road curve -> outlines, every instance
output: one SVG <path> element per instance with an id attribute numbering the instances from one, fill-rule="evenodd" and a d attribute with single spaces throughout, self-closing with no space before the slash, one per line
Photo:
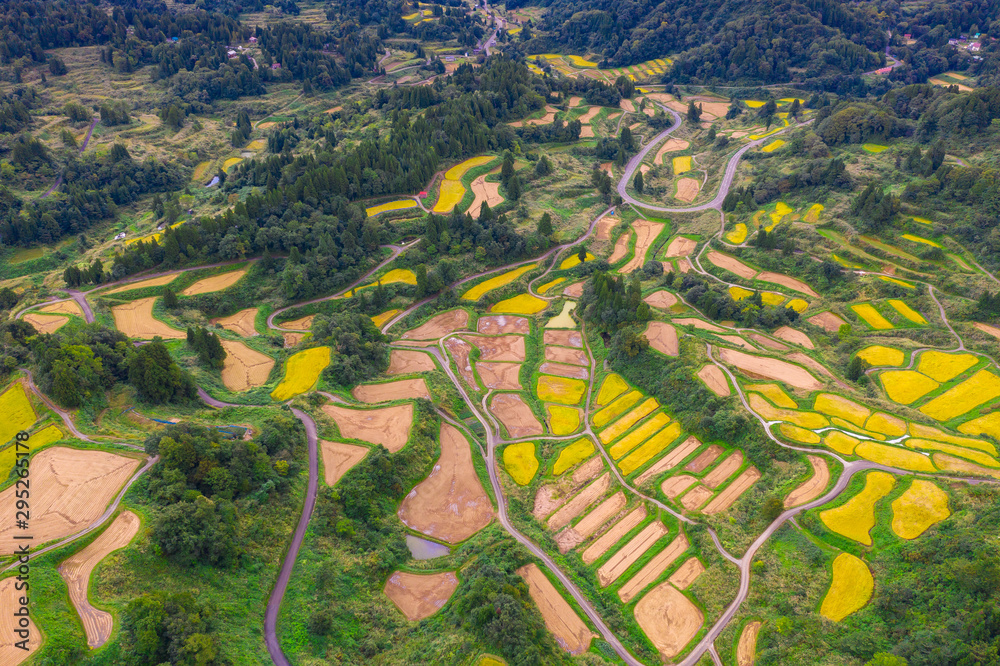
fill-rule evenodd
<path id="1" fill-rule="evenodd" d="M 299 521 L 287 551 L 278 576 L 266 606 L 264 628 L 266 646 L 275 666 L 291 666 L 289 661 L 281 649 L 276 631 L 280 607 L 316 501 L 318 478 L 317 429 L 313 419 L 307 413 L 295 408 L 291 408 L 292 413 L 302 422 L 305 427 L 308 441 L 309 475 L 305 500 Z"/>

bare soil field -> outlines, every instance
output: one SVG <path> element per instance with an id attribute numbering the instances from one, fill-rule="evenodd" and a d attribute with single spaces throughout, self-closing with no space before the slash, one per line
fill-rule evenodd
<path id="1" fill-rule="evenodd" d="M 332 404 L 323 405 L 322 411 L 336 422 L 342 436 L 375 444 L 382 444 L 391 452 L 397 452 L 405 446 L 413 418 L 413 403 L 372 409 L 354 409 Z"/>
<path id="2" fill-rule="evenodd" d="M 831 333 L 837 333 L 842 325 L 846 323 L 844 320 L 834 313 L 828 311 L 810 317 L 807 321 Z"/>
<path id="3" fill-rule="evenodd" d="M 681 497 L 681 503 L 684 508 L 689 511 L 694 511 L 703 505 L 712 497 L 713 493 L 711 490 L 701 485 L 696 485 Z"/>
<path id="4" fill-rule="evenodd" d="M 527 335 L 530 331 L 530 323 L 528 318 L 509 315 L 490 315 L 481 317 L 477 320 L 477 329 L 478 333 L 486 335 L 517 334 Z"/>
<path id="5" fill-rule="evenodd" d="M 688 141 L 674 138 L 670 138 L 659 148 L 654 158 L 653 163 L 656 165 L 662 165 L 664 162 L 664 155 L 669 152 L 672 152 L 686 150 L 690 145 Z"/>
<path id="6" fill-rule="evenodd" d="M 701 442 L 693 436 L 690 436 L 681 443 L 670 450 L 663 457 L 644 472 L 636 479 L 636 485 L 640 485 L 649 479 L 676 466 L 701 446 Z"/>
<path id="7" fill-rule="evenodd" d="M 710 262 L 723 269 L 731 272 L 745 279 L 751 279 L 757 274 L 757 270 L 752 268 L 735 258 L 713 250 L 707 253 L 707 258 Z"/>
<path id="8" fill-rule="evenodd" d="M 678 179 L 675 198 L 681 202 L 690 203 L 697 198 L 701 188 L 701 184 L 699 180 L 689 177 Z"/>
<path id="9" fill-rule="evenodd" d="M 756 468 L 750 467 L 742 473 L 728 486 L 711 501 L 703 510 L 705 514 L 712 515 L 726 510 L 748 489 L 760 478 L 760 473 Z"/>
<path id="10" fill-rule="evenodd" d="M 411 622 L 422 620 L 438 612 L 448 601 L 458 586 L 458 580 L 453 571 L 433 574 L 420 574 L 396 571 L 388 579 L 383 589 L 384 593 Z"/>
<path id="11" fill-rule="evenodd" d="M 174 281 L 180 274 L 170 274 L 146 280 L 130 283 L 102 293 L 105 295 L 110 295 L 138 289 L 142 289 L 150 287 L 164 286 Z"/>
<path id="12" fill-rule="evenodd" d="M 39 308 L 39 312 L 50 314 L 63 314 L 84 317 L 83 312 L 79 304 L 73 300 L 66 300 Z"/>
<path id="13" fill-rule="evenodd" d="M 618 590 L 617 594 L 622 602 L 627 604 L 668 569 L 689 547 L 689 542 L 684 534 L 679 534 L 665 549 L 658 553 Z"/>
<path id="14" fill-rule="evenodd" d="M 646 518 L 646 511 L 645 506 L 638 506 L 593 542 L 582 554 L 582 559 L 585 564 L 589 565 L 601 557 L 614 545 Z"/>
<path id="15" fill-rule="evenodd" d="M 715 333 L 725 333 L 725 329 L 698 318 L 686 317 L 688 318 L 678 318 L 673 320 L 673 323 L 685 326 L 690 325 L 699 330 L 704 330 Z"/>
<path id="16" fill-rule="evenodd" d="M 609 489 L 611 480 L 610 473 L 606 473 L 588 485 L 565 504 L 548 519 L 547 523 L 549 530 L 558 530 L 568 524 Z"/>
<path id="17" fill-rule="evenodd" d="M 619 105 L 622 110 L 631 113 L 635 113 L 636 111 L 635 107 L 632 101 L 628 99 L 621 99 Z"/>
<path id="18" fill-rule="evenodd" d="M 685 590 L 705 571 L 705 567 L 695 556 L 685 561 L 670 577 L 668 581 L 680 590 Z"/>
<path id="19" fill-rule="evenodd" d="M 684 467 L 685 470 L 698 474 L 712 465 L 723 452 L 722 447 L 712 444 L 704 450 Z"/>
<path id="20" fill-rule="evenodd" d="M 385 374 L 392 375 L 398 375 L 434 371 L 436 368 L 433 358 L 428 354 L 422 352 L 409 350 L 393 349 L 390 356 L 390 364 Z"/>
<path id="21" fill-rule="evenodd" d="M 597 456 L 580 465 L 572 474 L 572 481 L 575 483 L 581 483 L 593 478 L 604 469 L 604 462 L 602 457 Z"/>
<path id="22" fill-rule="evenodd" d="M 568 297 L 579 298 L 582 296 L 582 292 L 583 288 L 586 283 L 585 281 L 581 281 L 573 284 L 563 289 L 563 294 Z"/>
<path id="23" fill-rule="evenodd" d="M 88 646 L 92 649 L 102 646 L 110 637 L 113 626 L 113 616 L 109 613 L 96 608 L 90 604 L 88 593 L 91 574 L 96 566 L 112 552 L 127 546 L 139 531 L 141 521 L 137 515 L 129 511 L 122 511 L 106 530 L 85 548 L 64 561 L 58 569 L 67 585 L 71 602 L 79 614 L 87 636 Z"/>
<path id="24" fill-rule="evenodd" d="M 529 407 L 518 394 L 508 393 L 494 395 L 490 403 L 490 410 L 502 423 L 512 438 L 528 437 L 542 434 L 544 430 L 542 425 Z"/>
<path id="25" fill-rule="evenodd" d="M 247 273 L 248 269 L 240 269 L 242 270 L 232 271 L 212 276 L 198 281 L 182 291 L 180 295 L 191 296 L 220 291 L 229 288 L 237 282 Z"/>
<path id="26" fill-rule="evenodd" d="M 539 368 L 540 373 L 569 378 L 584 379 L 589 379 L 589 372 L 586 368 L 558 363 L 544 362 Z"/>
<path id="27" fill-rule="evenodd" d="M 754 666 L 756 653 L 756 646 L 758 633 L 762 623 L 759 621 L 753 621 L 745 625 L 740 635 L 737 650 L 737 666 Z"/>
<path id="28" fill-rule="evenodd" d="M 794 489 L 784 500 L 784 505 L 786 509 L 806 503 L 820 496 L 827 486 L 830 479 L 830 474 L 828 466 L 825 460 L 818 456 L 808 455 L 807 458 L 811 464 L 813 475 L 802 484 Z"/>
<path id="29" fill-rule="evenodd" d="M 802 352 L 797 351 L 787 355 L 788 360 L 800 363 L 805 366 L 820 374 L 835 380 L 837 384 L 846 390 L 851 388 L 835 377 L 830 370 L 814 359 Z"/>
<path id="30" fill-rule="evenodd" d="M 96 450 L 82 450 L 58 446 L 44 449 L 31 458 L 31 478 L 33 491 L 31 498 L 31 525 L 33 542 L 37 547 L 49 541 L 67 536 L 89 525 L 101 515 L 123 484 L 127 482 L 140 464 L 141 460 Z M 0 517 L 0 556 L 15 553 L 18 542 L 13 537 L 21 531 L 16 529 L 14 512 L 10 511 Z M 0 506 L 13 507 L 15 502 L 15 485 L 0 492 Z"/>
<path id="31" fill-rule="evenodd" d="M 693 484 L 697 482 L 696 477 L 684 474 L 669 477 L 661 484 L 661 491 L 670 499 L 675 499 L 685 491 Z"/>
<path id="32" fill-rule="evenodd" d="M 612 228 L 618 224 L 621 220 L 613 215 L 609 215 L 600 219 L 597 224 L 595 239 L 599 241 L 605 241 L 610 240 L 610 235 Z"/>
<path id="33" fill-rule="evenodd" d="M 487 525 L 493 519 L 493 507 L 479 480 L 474 467 L 470 445 L 465 436 L 456 428 L 444 422 L 440 430 L 441 455 L 429 476 L 413 488 L 401 503 L 398 514 L 402 522 L 410 528 L 444 541 L 455 544 L 464 541 Z"/>
<path id="34" fill-rule="evenodd" d="M 369 450 L 367 447 L 344 443 L 320 440 L 325 482 L 330 486 L 335 485 L 343 475 L 366 456 Z"/>
<path id="35" fill-rule="evenodd" d="M 644 298 L 644 302 L 653 307 L 666 310 L 679 302 L 678 298 L 673 294 L 665 290 L 660 290 L 653 293 Z"/>
<path id="36" fill-rule="evenodd" d="M 760 334 L 754 333 L 747 336 L 752 340 L 768 350 L 777 351 L 788 351 L 790 347 L 766 337 Z"/>
<path id="37" fill-rule="evenodd" d="M 626 257 L 629 251 L 629 244 L 631 236 L 631 232 L 627 230 L 620 235 L 610 256 L 607 260 L 609 264 L 613 264 Z"/>
<path id="38" fill-rule="evenodd" d="M 258 335 L 254 325 L 255 319 L 258 312 L 258 308 L 249 308 L 237 312 L 229 317 L 216 318 L 210 320 L 211 323 L 220 325 L 225 329 L 236 333 L 245 337 L 250 337 Z"/>
<path id="39" fill-rule="evenodd" d="M 293 330 L 306 331 L 310 331 L 312 323 L 315 318 L 315 315 L 308 315 L 297 319 L 284 322 L 279 325 L 280 327 Z"/>
<path id="40" fill-rule="evenodd" d="M 587 626 L 578 616 L 536 564 L 532 563 L 518 569 L 517 573 L 523 577 L 528 585 L 530 594 L 540 612 L 547 627 L 561 647 L 572 655 L 578 655 L 588 651 L 593 635 Z"/>
<path id="41" fill-rule="evenodd" d="M 283 332 L 282 336 L 284 340 L 284 347 L 286 348 L 293 347 L 301 342 L 306 337 L 306 333 L 299 333 Z"/>
<path id="42" fill-rule="evenodd" d="M 804 333 L 786 326 L 782 326 L 774 331 L 773 335 L 778 338 L 810 349 L 814 349 L 814 345 L 809 337 Z"/>
<path id="43" fill-rule="evenodd" d="M 558 330 L 546 330 L 543 334 L 543 342 L 547 345 L 554 345 L 579 348 L 583 348 L 582 334 L 576 331 Z"/>
<path id="44" fill-rule="evenodd" d="M 471 363 L 470 358 L 472 351 L 472 345 L 464 340 L 454 337 L 449 337 L 444 343 L 447 351 L 453 358 L 461 376 L 472 390 L 480 390 L 475 377 Z"/>
<path id="45" fill-rule="evenodd" d="M 640 559 L 645 552 L 659 539 L 668 533 L 667 528 L 658 520 L 648 525 L 624 545 L 603 565 L 598 569 L 597 574 L 600 585 L 606 587 L 617 579 L 633 564 Z"/>
<path id="46" fill-rule="evenodd" d="M 659 321 L 650 321 L 645 329 L 644 334 L 653 349 L 668 356 L 677 356 L 679 353 L 679 343 L 677 333 L 674 327 L 667 323 Z"/>
<path id="47" fill-rule="evenodd" d="M 548 361 L 583 366 L 589 366 L 589 360 L 585 352 L 579 349 L 551 346 L 544 347 L 544 358 Z"/>
<path id="48" fill-rule="evenodd" d="M 150 297 L 113 307 L 112 312 L 116 327 L 126 335 L 133 338 L 150 339 L 159 336 L 165 339 L 180 339 L 185 337 L 185 332 L 171 327 L 165 323 L 154 318 L 152 313 L 154 302 L 157 297 Z"/>
<path id="49" fill-rule="evenodd" d="M 819 295 L 814 290 L 805 283 L 793 277 L 777 273 L 765 271 L 756 276 L 758 280 L 774 283 L 814 297 L 818 299 Z"/>
<path id="50" fill-rule="evenodd" d="M 487 388 L 502 390 L 518 390 L 522 388 L 519 380 L 520 364 L 516 363 L 494 362 L 477 362 L 476 369 L 483 384 Z"/>
<path id="51" fill-rule="evenodd" d="M 683 274 L 689 273 L 692 269 L 691 263 L 687 258 L 677 260 L 677 266 L 679 271 Z"/>
<path id="52" fill-rule="evenodd" d="M 605 500 L 581 519 L 575 526 L 563 530 L 556 538 L 560 552 L 565 553 L 583 541 L 622 510 L 626 505 L 627 501 L 624 493 L 618 492 Z"/>
<path id="53" fill-rule="evenodd" d="M 720 397 L 726 397 L 730 395 L 731 391 L 727 378 L 721 369 L 713 364 L 710 364 L 703 367 L 698 371 L 697 375 L 714 394 Z"/>
<path id="54" fill-rule="evenodd" d="M 822 388 L 822 384 L 803 368 L 777 359 L 752 355 L 729 349 L 720 349 L 720 359 L 724 362 L 734 365 L 742 372 L 753 378 L 766 378 L 784 382 L 796 388 L 810 391 Z"/>
<path id="55" fill-rule="evenodd" d="M 744 457 L 742 452 L 737 450 L 726 458 L 707 474 L 703 478 L 702 483 L 706 486 L 713 489 L 717 488 L 734 474 L 742 465 L 744 461 Z"/>
<path id="56" fill-rule="evenodd" d="M 413 379 L 405 379 L 384 383 L 359 385 L 354 388 L 351 393 L 356 400 L 367 403 L 375 403 L 399 400 L 422 398 L 430 400 L 431 395 L 422 377 Z"/>
<path id="57" fill-rule="evenodd" d="M 668 582 L 664 582 L 657 586 L 637 603 L 634 609 L 635 618 L 641 628 L 665 658 L 670 659 L 677 655 L 696 635 L 705 621 L 701 610 Z"/>
<path id="58" fill-rule="evenodd" d="M 475 198 L 467 211 L 472 215 L 473 219 L 478 219 L 484 202 L 492 209 L 501 204 L 504 200 L 499 191 L 500 182 L 486 182 L 486 175 L 484 174 L 473 180 L 471 184 L 471 188 Z"/>
<path id="59" fill-rule="evenodd" d="M 23 320 L 31 324 L 39 333 L 48 334 L 54 333 L 70 321 L 68 317 L 55 315 L 36 314 L 32 312 L 24 315 Z"/>
<path id="60" fill-rule="evenodd" d="M 1000 328 L 995 327 L 990 325 L 977 322 L 972 323 L 972 325 L 979 330 L 995 338 L 1000 339 Z"/>
<path id="61" fill-rule="evenodd" d="M 495 337 L 468 335 L 461 338 L 476 346 L 480 351 L 479 361 L 521 362 L 525 361 L 525 340 L 523 336 L 517 335 L 508 335 Z"/>
<path id="62" fill-rule="evenodd" d="M 422 340 L 438 339 L 450 333 L 460 330 L 466 330 L 468 326 L 469 314 L 465 309 L 455 309 L 435 316 L 430 319 L 420 326 L 401 335 L 403 339 Z"/>
<path id="63" fill-rule="evenodd" d="M 238 341 L 220 340 L 227 355 L 225 359 L 221 374 L 224 385 L 232 391 L 243 391 L 265 384 L 271 371 L 275 364 L 274 359 L 259 352 Z"/>
<path id="64" fill-rule="evenodd" d="M 623 274 L 629 274 L 641 267 L 644 263 L 646 254 L 649 248 L 662 231 L 665 225 L 661 223 L 655 223 L 641 218 L 634 221 L 632 226 L 636 233 L 636 238 L 635 251 L 631 260 L 617 272 Z"/>
<path id="65" fill-rule="evenodd" d="M 739 336 L 731 335 L 718 335 L 720 339 L 733 346 L 751 350 L 757 350 L 754 346 Z"/>
<path id="66" fill-rule="evenodd" d="M 18 580 L 13 575 L 0 581 L 0 607 L 5 610 L 0 615 L 0 666 L 16 666 L 26 660 L 37 650 L 41 643 L 41 635 L 37 627 L 32 620 L 28 617 L 28 650 L 21 649 L 14 644 L 23 639 L 14 632 L 22 628 L 18 626 L 18 618 L 13 616 L 13 609 L 19 608 L 18 599 L 24 595 L 24 591 L 19 591 L 14 587 Z"/>
<path id="67" fill-rule="evenodd" d="M 683 257 L 689 256 L 697 247 L 697 242 L 691 239 L 681 236 L 676 236 L 670 243 L 667 248 L 665 256 L 668 258 Z"/>

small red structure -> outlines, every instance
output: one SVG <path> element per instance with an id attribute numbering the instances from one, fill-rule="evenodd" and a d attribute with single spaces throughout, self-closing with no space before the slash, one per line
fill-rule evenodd
<path id="1" fill-rule="evenodd" d="M 428 192 L 426 191 L 423 191 L 419 192 L 419 197 L 423 198 L 428 196 Z"/>

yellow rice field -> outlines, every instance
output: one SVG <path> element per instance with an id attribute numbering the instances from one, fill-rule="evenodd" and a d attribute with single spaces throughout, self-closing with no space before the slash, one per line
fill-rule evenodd
<path id="1" fill-rule="evenodd" d="M 891 504 L 893 513 L 892 528 L 895 534 L 904 539 L 913 539 L 918 537 L 935 524 L 951 516 L 947 494 L 933 482 L 918 479 L 913 481 L 909 488 Z"/>
<path id="2" fill-rule="evenodd" d="M 788 396 L 782 388 L 776 384 L 752 384 L 745 387 L 747 391 L 759 392 L 766 397 L 777 406 L 790 409 L 798 409 L 798 404 Z"/>
<path id="3" fill-rule="evenodd" d="M 574 466 L 590 457 L 596 450 L 594 444 L 588 438 L 582 438 L 565 447 L 560 453 L 553 467 L 553 475 L 558 476 Z"/>
<path id="4" fill-rule="evenodd" d="M 914 310 L 903 301 L 896 299 L 889 299 L 887 302 L 902 316 L 912 322 L 918 324 L 927 324 L 927 320 L 918 312 Z"/>
<path id="5" fill-rule="evenodd" d="M 946 382 L 959 375 L 978 363 L 978 358 L 971 354 L 956 354 L 930 350 L 921 354 L 917 369 L 921 373 L 939 382 Z"/>
<path id="6" fill-rule="evenodd" d="M 887 276 L 880 276 L 880 279 L 887 282 L 910 289 L 915 289 L 915 286 L 909 283 L 899 279 Z"/>
<path id="7" fill-rule="evenodd" d="M 875 526 L 875 503 L 889 493 L 895 485 L 895 479 L 889 472 L 873 471 L 867 474 L 864 488 L 844 504 L 838 507 L 820 512 L 819 516 L 822 522 L 832 531 L 870 547 L 872 543 L 870 531 Z"/>
<path id="8" fill-rule="evenodd" d="M 872 328 L 876 330 L 890 330 L 894 328 L 892 324 L 886 319 L 869 303 L 852 305 L 851 309 Z"/>
<path id="9" fill-rule="evenodd" d="M 825 416 L 811 411 L 800 411 L 789 409 L 775 408 L 759 394 L 751 394 L 748 401 L 751 408 L 767 420 L 779 420 L 786 421 L 807 429 L 816 429 L 829 426 L 830 422 Z"/>
<path id="10" fill-rule="evenodd" d="M 860 441 L 856 438 L 850 436 L 842 432 L 836 431 L 830 431 L 825 436 L 823 440 L 825 445 L 829 448 L 842 455 L 853 455 Z"/>
<path id="11" fill-rule="evenodd" d="M 792 213 L 794 209 L 787 205 L 785 202 L 780 201 L 776 203 L 774 212 L 769 214 L 772 223 L 766 227 L 766 231 L 771 231 L 787 214 Z"/>
<path id="12" fill-rule="evenodd" d="M 958 426 L 958 431 L 968 435 L 977 436 L 984 434 L 991 436 L 995 439 L 1000 440 L 1000 410 L 968 421 Z"/>
<path id="13" fill-rule="evenodd" d="M 778 427 L 781 434 L 788 438 L 801 443 L 810 444 L 818 444 L 821 440 L 820 436 L 812 431 L 791 424 L 783 423 Z"/>
<path id="14" fill-rule="evenodd" d="M 655 398 L 649 398 L 599 433 L 599 438 L 604 443 L 608 443 L 616 439 L 637 423 L 655 410 L 659 405 Z"/>
<path id="15" fill-rule="evenodd" d="M 487 164 L 496 158 L 493 156 L 486 155 L 470 158 L 451 168 L 445 174 L 445 179 L 456 181 L 460 180 L 470 169 Z"/>
<path id="16" fill-rule="evenodd" d="M 899 418 L 882 412 L 877 412 L 870 417 L 865 426 L 867 430 L 893 437 L 898 437 L 906 434 L 906 422 Z"/>
<path id="17" fill-rule="evenodd" d="M 416 285 L 416 275 L 411 269 L 392 269 L 381 276 L 375 281 L 365 285 L 356 288 L 344 295 L 345 298 L 350 298 L 356 295 L 359 291 L 373 287 L 380 283 L 386 285 L 396 283 L 403 283 L 409 285 Z"/>
<path id="18" fill-rule="evenodd" d="M 618 466 L 624 476 L 628 476 L 637 470 L 681 436 L 682 432 L 680 424 L 675 421 L 652 437 L 619 462 Z"/>
<path id="19" fill-rule="evenodd" d="M 747 225 L 743 223 L 737 223 L 731 232 L 727 233 L 726 238 L 730 243 L 737 244 L 741 244 L 746 240 L 748 232 Z"/>
<path id="20" fill-rule="evenodd" d="M 287 359 L 285 371 L 285 376 L 271 394 L 272 400 L 283 401 L 310 390 L 317 382 L 322 371 L 330 362 L 330 347 L 323 346 L 308 349 L 297 353 Z"/>
<path id="21" fill-rule="evenodd" d="M 446 179 L 441 182 L 438 200 L 432 211 L 436 213 L 444 213 L 451 212 L 464 196 L 466 190 L 463 184 L 459 181 Z"/>
<path id="22" fill-rule="evenodd" d="M 786 307 L 790 308 L 801 314 L 803 312 L 807 309 L 809 305 L 804 299 L 796 298 L 790 301 Z"/>
<path id="23" fill-rule="evenodd" d="M 564 57 L 569 59 L 575 66 L 580 67 L 585 67 L 590 68 L 598 66 L 598 63 L 591 61 L 587 60 L 581 56 L 575 55 L 568 55 Z"/>
<path id="24" fill-rule="evenodd" d="M 888 146 L 870 143 L 866 143 L 862 146 L 865 151 L 870 153 L 877 154 L 882 152 L 888 149 Z"/>
<path id="25" fill-rule="evenodd" d="M 552 288 L 565 281 L 565 278 L 560 277 L 539 286 L 536 290 L 540 294 L 544 294 Z"/>
<path id="26" fill-rule="evenodd" d="M 566 405 L 575 405 L 579 403 L 586 391 L 588 385 L 585 381 L 577 379 L 545 375 L 538 377 L 536 392 L 540 400 Z"/>
<path id="27" fill-rule="evenodd" d="M 401 312 L 399 309 L 392 309 L 371 317 L 372 321 L 377 328 L 381 328 L 388 321 Z"/>
<path id="28" fill-rule="evenodd" d="M 936 468 L 929 457 L 916 452 L 892 446 L 870 441 L 862 441 L 855 450 L 854 454 L 863 459 L 888 466 L 911 471 L 924 472 L 935 472 Z"/>
<path id="29" fill-rule="evenodd" d="M 580 411 L 576 408 L 557 405 L 547 405 L 545 407 L 549 417 L 550 429 L 553 435 L 561 436 L 575 432 L 580 426 L 581 416 Z"/>
<path id="30" fill-rule="evenodd" d="M 814 410 L 828 416 L 841 418 L 859 427 L 863 427 L 871 413 L 869 409 L 842 396 L 826 393 L 822 393 L 815 398 Z"/>
<path id="31" fill-rule="evenodd" d="M 814 204 L 809 209 L 805 215 L 803 221 L 807 223 L 818 223 L 820 215 L 825 207 L 821 204 Z"/>
<path id="32" fill-rule="evenodd" d="M 894 348 L 878 345 L 873 345 L 861 350 L 857 354 L 860 358 L 875 367 L 888 366 L 898 367 L 904 364 L 905 355 L 903 351 Z"/>
<path id="33" fill-rule="evenodd" d="M 783 295 L 772 292 L 762 292 L 761 297 L 764 305 L 778 306 L 786 299 Z"/>
<path id="34" fill-rule="evenodd" d="M 765 153 L 770 153 L 780 148 L 785 144 L 784 140 L 777 139 L 767 145 L 762 147 L 761 151 Z"/>
<path id="35" fill-rule="evenodd" d="M 914 242 L 928 245 L 934 247 L 939 248 L 943 247 L 938 243 L 928 239 L 911 234 L 902 234 L 901 237 L 912 242 Z"/>
<path id="36" fill-rule="evenodd" d="M 691 156 L 681 156 L 679 157 L 674 157 L 672 161 L 673 170 L 675 175 L 680 175 L 692 169 L 692 160 Z"/>
<path id="37" fill-rule="evenodd" d="M 860 559 L 848 553 L 842 553 L 833 561 L 833 576 L 830 588 L 821 605 L 820 614 L 830 620 L 838 622 L 864 607 L 870 599 L 874 589 L 874 579 L 867 565 Z"/>
<path id="38" fill-rule="evenodd" d="M 225 160 L 223 166 L 223 170 L 228 173 L 230 169 L 234 167 L 244 160 L 240 157 L 233 157 Z"/>
<path id="39" fill-rule="evenodd" d="M 626 391 L 629 385 L 618 374 L 609 374 L 603 382 L 596 399 L 596 405 L 601 406 L 606 405 Z"/>
<path id="40" fill-rule="evenodd" d="M 544 309 L 548 306 L 547 302 L 533 295 L 525 293 L 501 301 L 495 304 L 490 308 L 490 312 L 495 313 L 524 314 L 536 314 Z"/>
<path id="41" fill-rule="evenodd" d="M 610 403 L 605 407 L 593 415 L 592 420 L 594 426 L 599 428 L 604 426 L 623 414 L 644 396 L 641 392 L 633 390 L 619 397 Z"/>
<path id="42" fill-rule="evenodd" d="M 880 373 L 879 378 L 889 398 L 898 404 L 908 405 L 940 386 L 938 382 L 918 372 L 911 370 L 891 370 Z"/>
<path id="43" fill-rule="evenodd" d="M 573 253 L 561 262 L 559 268 L 561 270 L 565 270 L 576 266 L 581 263 L 577 253 Z M 591 261 L 595 259 L 594 255 L 589 252 L 587 252 L 585 256 L 585 261 Z"/>
<path id="44" fill-rule="evenodd" d="M 29 401 L 21 383 L 14 383 L 0 397 L 0 413 L 3 417 L 0 421 L 0 445 L 10 442 L 19 431 L 28 429 L 37 419 L 36 415 Z"/>
<path id="45" fill-rule="evenodd" d="M 609 455 L 614 459 L 618 459 L 622 457 L 665 426 L 670 423 L 671 419 L 667 414 L 660 412 L 646 420 L 627 435 L 621 438 L 612 446 L 608 450 Z"/>
<path id="46" fill-rule="evenodd" d="M 727 290 L 734 301 L 739 301 L 751 296 L 754 292 L 751 290 L 736 286 L 732 286 Z"/>
<path id="47" fill-rule="evenodd" d="M 504 464 L 508 473 L 515 482 L 523 486 L 531 482 L 540 466 L 535 453 L 535 444 L 531 442 L 521 442 L 509 445 L 503 451 Z"/>
<path id="48" fill-rule="evenodd" d="M 905 443 L 908 448 L 929 451 L 938 451 L 947 453 L 973 461 L 985 467 L 995 468 L 1000 467 L 1000 463 L 992 456 L 981 450 L 976 450 L 962 446 L 918 438 L 909 438 Z"/>
<path id="49" fill-rule="evenodd" d="M 461 298 L 464 300 L 477 301 L 484 295 L 492 290 L 511 283 L 517 279 L 522 275 L 536 268 L 536 264 L 529 264 L 499 275 L 484 281 L 471 288 L 464 293 Z"/>
<path id="50" fill-rule="evenodd" d="M 981 370 L 968 379 L 931 400 L 919 408 L 921 412 L 939 421 L 948 421 L 1000 396 L 1000 377 L 986 370 Z"/>
<path id="51" fill-rule="evenodd" d="M 366 208 L 366 213 L 368 217 L 372 217 L 384 212 L 409 209 L 417 207 L 417 203 L 413 200 L 405 199 L 380 204 L 372 207 Z"/>

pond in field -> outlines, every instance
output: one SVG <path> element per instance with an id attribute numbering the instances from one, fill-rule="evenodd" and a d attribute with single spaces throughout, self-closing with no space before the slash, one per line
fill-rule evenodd
<path id="1" fill-rule="evenodd" d="M 450 553 L 449 548 L 439 543 L 424 539 L 408 533 L 405 540 L 413 558 L 419 560 L 428 560 L 447 555 Z"/>

